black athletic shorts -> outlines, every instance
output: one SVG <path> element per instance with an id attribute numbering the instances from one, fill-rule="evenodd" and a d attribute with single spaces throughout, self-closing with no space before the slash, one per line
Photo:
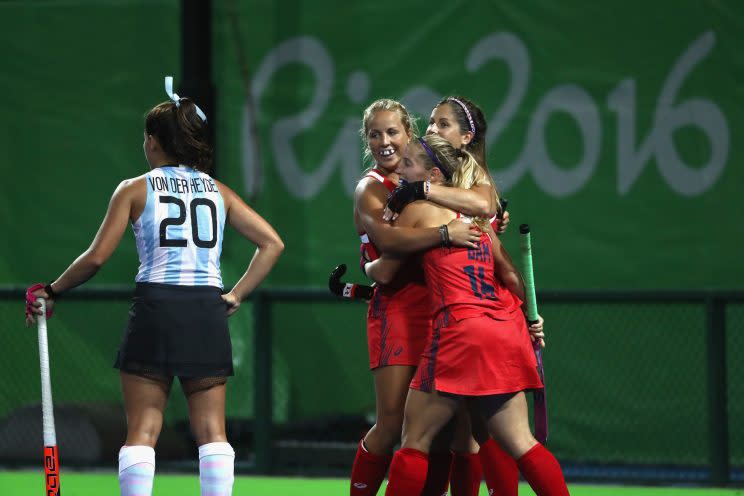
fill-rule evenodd
<path id="1" fill-rule="evenodd" d="M 135 294 L 130 307 L 128 321 L 114 367 L 125 372 L 142 375 L 152 374 L 185 378 L 233 376 L 233 370 L 231 342 L 227 322 L 226 305 L 221 298 L 221 289 L 209 286 L 183 286 L 154 283 L 137 283 Z"/>

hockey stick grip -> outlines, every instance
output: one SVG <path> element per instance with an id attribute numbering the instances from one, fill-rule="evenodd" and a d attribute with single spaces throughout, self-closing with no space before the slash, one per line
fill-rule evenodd
<path id="1" fill-rule="evenodd" d="M 37 315 L 38 339 L 42 398 L 42 427 L 44 448 L 43 455 L 46 489 L 46 495 L 51 496 L 60 496 L 59 460 L 53 409 L 48 348 L 46 308 L 46 301 L 42 298 L 36 299 L 40 304 L 41 315 Z"/>
<path id="2" fill-rule="evenodd" d="M 533 267 L 531 245 L 530 229 L 528 224 L 522 224 L 520 227 L 520 234 L 523 274 L 525 289 L 525 301 L 527 309 L 527 319 L 530 324 L 538 322 L 538 312 L 535 289 Z"/>
<path id="3" fill-rule="evenodd" d="M 508 199 L 502 198 L 499 201 L 500 208 L 497 214 L 497 219 L 502 220 L 505 212 L 507 208 L 509 202 Z"/>
<path id="4" fill-rule="evenodd" d="M 47 331 L 46 302 L 42 297 L 37 300 L 41 303 L 41 315 L 37 315 L 38 329 L 38 338 L 41 380 L 42 404 L 43 439 L 45 446 L 56 446 L 56 435 L 54 421 L 50 374 Z"/>

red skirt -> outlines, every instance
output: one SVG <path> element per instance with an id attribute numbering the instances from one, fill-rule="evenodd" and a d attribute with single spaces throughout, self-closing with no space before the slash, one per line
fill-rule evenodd
<path id="1" fill-rule="evenodd" d="M 466 396 L 481 396 L 508 393 L 543 387 L 537 372 L 536 360 L 522 311 L 516 311 L 510 320 L 497 320 L 487 316 L 469 317 L 458 320 L 452 317 L 436 319 L 443 325 L 435 325 L 421 358 L 418 369 L 410 387 L 427 392 L 437 391 Z"/>
<path id="2" fill-rule="evenodd" d="M 394 365 L 418 366 L 423 351 L 431 332 L 432 321 L 430 309 L 426 298 L 421 302 L 417 295 L 401 294 L 390 296 L 383 294 L 377 289 L 369 306 L 367 317 L 367 334 L 370 369 Z M 424 288 L 424 296 L 428 296 Z"/>

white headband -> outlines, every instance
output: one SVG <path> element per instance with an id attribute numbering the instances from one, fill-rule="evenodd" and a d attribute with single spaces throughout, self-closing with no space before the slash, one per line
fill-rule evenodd
<path id="1" fill-rule="evenodd" d="M 169 98 L 174 102 L 177 107 L 180 107 L 180 103 L 181 99 L 177 94 L 173 92 L 173 76 L 165 76 L 165 90 Z M 205 113 L 194 103 L 195 110 L 200 118 L 206 123 L 207 120 Z"/>
<path id="2" fill-rule="evenodd" d="M 467 107 L 462 101 L 458 99 L 453 97 L 449 97 L 448 100 L 453 101 L 460 105 L 462 109 L 463 109 L 465 113 L 469 123 L 470 131 L 474 134 L 476 133 L 476 129 L 475 124 L 470 112 Z"/>

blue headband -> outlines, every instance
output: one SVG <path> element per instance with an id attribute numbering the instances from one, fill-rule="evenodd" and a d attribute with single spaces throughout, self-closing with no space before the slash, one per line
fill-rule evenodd
<path id="1" fill-rule="evenodd" d="M 418 140 L 421 144 L 426 152 L 432 160 L 442 173 L 447 180 L 451 180 L 452 176 L 450 173 L 441 163 L 434 152 L 425 141 L 422 137 L 419 137 Z"/>
<path id="2" fill-rule="evenodd" d="M 176 107 L 180 107 L 181 96 L 179 98 L 178 94 L 173 92 L 173 76 L 165 76 L 165 89 L 168 96 L 171 100 L 175 103 Z M 196 112 L 203 122 L 207 122 L 207 118 L 204 112 L 194 102 L 194 105 Z"/>

